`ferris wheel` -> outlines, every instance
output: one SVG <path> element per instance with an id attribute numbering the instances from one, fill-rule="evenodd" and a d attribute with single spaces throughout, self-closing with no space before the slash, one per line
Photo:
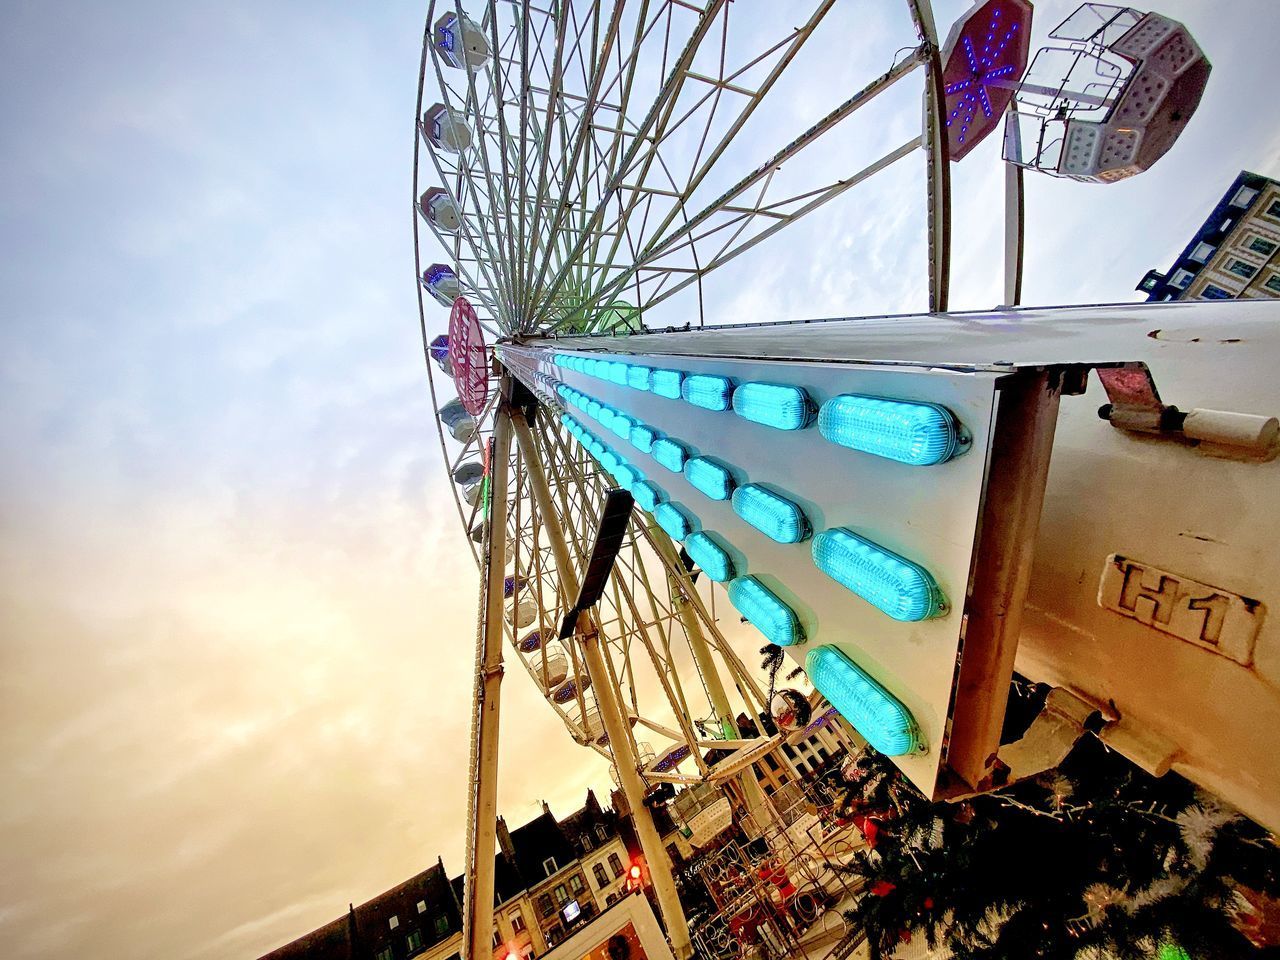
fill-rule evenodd
<path id="1" fill-rule="evenodd" d="M 931 313 L 947 310 L 950 257 L 950 164 L 998 128 L 1029 61 L 1031 4 L 1025 0 L 980 0 L 941 43 L 928 0 L 883 3 L 889 23 L 864 47 L 834 0 L 780 7 L 715 0 L 480 2 L 431 1 L 428 6 L 419 83 L 414 161 L 414 233 L 420 315 L 433 401 L 456 510 L 482 572 L 468 817 L 472 824 L 493 823 L 498 689 L 504 663 L 519 662 L 575 741 L 607 758 L 633 812 L 658 784 L 720 783 L 748 807 L 762 803 L 755 780 L 740 774 L 777 745 L 767 737 L 743 739 L 736 717 L 768 710 L 767 695 L 719 627 L 713 583 L 727 586 L 731 605 L 769 641 L 787 646 L 805 629 L 785 590 L 760 577 L 663 488 L 668 475 L 735 510 L 776 543 L 799 543 L 816 533 L 805 513 L 767 484 L 736 483 L 729 468 L 636 413 L 647 405 L 678 401 L 785 432 L 815 425 L 817 408 L 805 391 L 764 382 L 733 390 L 734 378 L 619 358 L 609 341 L 661 328 L 669 355 L 708 319 L 707 284 L 730 262 L 767 268 L 773 237 L 892 167 L 912 166 L 925 249 L 918 265 Z M 1065 123 L 1054 99 L 1070 95 L 1040 84 L 1005 143 L 1010 168 L 1048 169 L 1062 155 L 1065 174 L 1087 179 L 1094 166 L 1124 167 L 1116 147 L 1092 160 L 1041 135 L 1031 152 L 1017 138 L 1030 122 Z M 823 103 L 797 102 L 796 90 L 825 90 L 832 51 L 853 51 L 878 68 Z M 492 839 L 480 826 L 467 850 L 468 900 L 492 902 Z M 689 945 L 673 886 L 654 883 L 678 955 Z M 893 598 L 870 600 L 895 619 L 930 619 L 948 610 L 940 588 L 913 611 L 892 611 Z M 1102 49 L 1138 22 L 1125 20 L 1081 40 L 1076 59 L 1102 59 Z M 647 815 L 636 827 L 655 878 L 670 866 Z M 952 423 L 933 455 L 941 463 L 983 439 Z M 1009 275 L 1020 273 L 1020 205 L 1010 213 Z M 1126 73 L 1108 91 L 1083 93 L 1085 107 L 1112 104 L 1126 91 Z M 489 935 L 468 909 L 466 938 L 481 956 Z M 850 133 L 865 111 L 877 111 L 874 130 Z M 851 143 L 847 162 L 831 163 L 835 142 Z M 885 114 L 890 90 L 906 108 Z M 829 539 L 833 553 L 864 547 Z M 920 734 L 902 752 L 924 748 Z"/>

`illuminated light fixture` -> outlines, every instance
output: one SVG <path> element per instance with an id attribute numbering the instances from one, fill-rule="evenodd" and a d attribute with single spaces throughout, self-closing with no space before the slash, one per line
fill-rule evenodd
<path id="1" fill-rule="evenodd" d="M 666 493 L 655 485 L 647 481 L 638 481 L 633 484 L 631 491 L 636 503 L 646 512 L 653 513 L 658 505 L 667 499 Z"/>
<path id="2" fill-rule="evenodd" d="M 639 365 L 632 365 L 627 368 L 627 384 L 630 388 L 642 391 L 650 391 L 651 368 Z"/>
<path id="3" fill-rule="evenodd" d="M 816 407 L 804 389 L 788 385 L 752 382 L 740 385 L 733 391 L 732 404 L 733 411 L 745 419 L 782 430 L 796 430 L 806 428 L 814 419 Z"/>
<path id="4" fill-rule="evenodd" d="M 703 531 L 690 534 L 684 541 L 684 546 L 687 553 L 709 578 L 720 583 L 728 582 L 736 576 L 735 565 L 727 550 L 718 542 L 714 535 Z"/>
<path id="5" fill-rule="evenodd" d="M 874 679 L 836 647 L 824 644 L 809 651 L 805 659 L 805 668 L 809 678 L 816 688 L 855 729 L 876 749 L 889 756 L 900 756 L 925 749 L 917 724 L 908 709 Z"/>
<path id="6" fill-rule="evenodd" d="M 593 358 L 589 358 L 584 361 L 583 370 L 584 373 L 593 377 L 597 376 L 597 369 L 599 361 Z"/>
<path id="7" fill-rule="evenodd" d="M 609 407 L 601 405 L 599 412 L 594 416 L 602 426 L 611 429 L 615 415 L 615 411 Z"/>
<path id="8" fill-rule="evenodd" d="M 610 449 L 601 445 L 602 448 L 600 453 L 596 454 L 597 458 L 606 471 L 613 475 L 619 466 L 620 461 L 617 455 Z"/>
<path id="9" fill-rule="evenodd" d="M 632 426 L 629 437 L 631 443 L 643 452 L 651 453 L 654 442 L 658 435 L 656 430 L 645 424 L 637 423 Z"/>
<path id="10" fill-rule="evenodd" d="M 813 540 L 812 553 L 814 564 L 828 576 L 896 620 L 912 622 L 931 618 L 946 612 L 946 600 L 934 579 L 923 567 L 844 528 L 834 528 L 818 534 Z"/>
<path id="11" fill-rule="evenodd" d="M 587 412 L 592 418 L 598 420 L 603 406 L 596 400 L 592 399 L 587 402 Z"/>
<path id="12" fill-rule="evenodd" d="M 869 396 L 847 394 L 832 398 L 822 405 L 818 420 L 819 430 L 824 438 L 836 444 L 911 465 L 930 465 L 943 462 L 954 456 L 961 441 L 957 421 L 947 409 L 937 404 L 894 400 Z"/>
<path id="13" fill-rule="evenodd" d="M 735 485 L 734 478 L 727 467 L 709 458 L 700 456 L 688 460 L 684 467 L 684 475 L 690 484 L 710 498 L 716 500 L 729 500 Z"/>
<path id="14" fill-rule="evenodd" d="M 704 409 L 715 411 L 724 411 L 730 409 L 733 386 L 732 381 L 725 377 L 707 374 L 686 375 L 681 385 L 681 395 L 686 402 Z"/>
<path id="15" fill-rule="evenodd" d="M 804 642 L 805 637 L 804 630 L 795 612 L 753 576 L 743 576 L 735 579 L 728 585 L 728 598 L 735 608 L 772 643 L 782 646 L 789 646 Z"/>
<path id="16" fill-rule="evenodd" d="M 608 378 L 611 383 L 624 386 L 627 385 L 628 370 L 629 365 L 625 363 L 616 361 L 609 364 Z"/>
<path id="17" fill-rule="evenodd" d="M 661 369 L 652 369 L 650 378 L 651 390 L 654 394 L 671 399 L 680 399 L 683 375 L 680 371 Z"/>
<path id="18" fill-rule="evenodd" d="M 739 517 L 778 543 L 798 543 L 807 539 L 812 533 L 812 526 L 800 506 L 791 500 L 757 484 L 750 484 L 737 488 L 732 494 L 732 507 Z"/>
<path id="19" fill-rule="evenodd" d="M 622 489 L 630 490 L 640 479 L 637 475 L 637 471 L 629 465 L 622 461 L 618 457 L 619 461 L 609 472 Z"/>
<path id="20" fill-rule="evenodd" d="M 655 518 L 659 525 L 673 540 L 683 541 L 696 529 L 696 523 L 690 515 L 680 507 L 669 502 L 658 504 L 653 512 Z"/>
<path id="21" fill-rule="evenodd" d="M 636 422 L 630 417 L 615 411 L 608 426 L 616 435 L 625 440 L 630 440 L 631 430 Z"/>
<path id="22" fill-rule="evenodd" d="M 657 462 L 669 470 L 681 474 L 689 457 L 689 449 L 683 444 L 668 437 L 658 437 L 653 440 L 650 453 Z"/>

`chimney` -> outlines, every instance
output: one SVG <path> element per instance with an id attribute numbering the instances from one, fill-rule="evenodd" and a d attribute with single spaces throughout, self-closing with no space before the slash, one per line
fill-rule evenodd
<path id="1" fill-rule="evenodd" d="M 497 817 L 496 834 L 500 850 L 503 856 L 509 860 L 514 861 L 515 857 L 514 847 L 509 830 L 505 822 L 505 818 L 501 816 Z"/>
<path id="2" fill-rule="evenodd" d="M 551 812 L 550 808 L 548 804 L 545 800 L 541 801 L 543 811 L 545 815 L 551 816 Z"/>

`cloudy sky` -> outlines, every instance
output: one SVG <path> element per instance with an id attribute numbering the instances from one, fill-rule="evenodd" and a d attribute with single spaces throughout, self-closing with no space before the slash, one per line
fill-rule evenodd
<path id="1" fill-rule="evenodd" d="M 408 205 L 415 88 L 425 3 L 9 2 L 0 10 L 0 225 L 0 940 L 11 958 L 93 955 L 146 958 L 255 957 L 409 876 L 440 855 L 459 872 L 476 575 L 447 497 L 417 333 Z M 1189 24 L 1215 64 L 1208 94 L 1180 145 L 1147 175 L 1107 188 L 1029 177 L 1028 303 L 1124 301 L 1147 266 L 1165 267 L 1241 167 L 1280 177 L 1280 103 L 1273 94 L 1280 6 L 1269 0 L 1165 0 L 1161 9 Z M 805 224 L 767 261 L 775 268 L 708 281 L 712 319 L 846 315 L 919 308 L 923 284 L 918 165 Z M 522 675 L 505 687 L 501 807 L 513 823 L 532 816 L 541 797 L 563 812 L 608 782 L 602 762 L 571 745 Z M 957 168 L 955 307 L 988 307 L 999 300 L 999 274 L 991 269 L 1001 179 L 993 142 Z M 824 84 L 873 75 L 885 64 L 833 54 Z M 1038 34 L 1072 5 L 1044 0 Z M 965 3 L 937 3 L 942 32 Z M 856 27 L 859 3 L 841 0 L 837 11 Z M 800 91 L 795 110 L 816 109 Z"/>

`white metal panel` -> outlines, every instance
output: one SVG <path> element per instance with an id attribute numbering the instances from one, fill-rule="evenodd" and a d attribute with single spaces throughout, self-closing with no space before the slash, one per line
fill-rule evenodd
<path id="1" fill-rule="evenodd" d="M 801 505 L 817 532 L 843 526 L 925 567 L 936 579 L 951 607 L 942 617 L 914 623 L 897 622 L 825 575 L 812 563 L 811 542 L 779 544 L 740 518 L 729 502 L 710 499 L 678 475 L 576 409 L 569 412 L 621 454 L 731 547 L 738 575 L 751 573 L 793 607 L 803 624 L 808 641 L 787 651 L 799 664 L 813 645 L 831 643 L 841 648 L 911 710 L 927 745 L 927 753 L 895 759 L 926 795 L 936 786 L 956 668 L 962 610 L 972 561 L 998 373 L 719 359 L 628 356 L 628 362 L 727 376 L 738 382 L 761 381 L 802 386 L 819 405 L 836 394 L 851 393 L 939 403 L 953 412 L 973 438 L 970 451 L 943 464 L 916 467 L 838 446 L 822 438 L 816 425 L 790 432 L 751 422 L 730 411 L 715 412 L 550 365 L 541 352 L 540 371 L 630 415 L 733 468 L 737 483 L 764 483 Z"/>
<path id="2" fill-rule="evenodd" d="M 1064 685 L 1099 705 L 1113 704 L 1131 738 L 1124 752 L 1156 767 L 1170 764 L 1274 829 L 1280 828 L 1280 635 L 1275 616 L 1280 590 L 1280 463 L 1220 460 L 1176 441 L 1123 433 L 1098 418 L 1096 410 L 1108 398 L 1091 374 L 1087 393 L 1062 402 L 1017 666 L 1031 678 Z M 1167 404 L 1265 415 L 1280 415 L 1280 304 L 1270 301 L 1223 301 L 1023 309 L 760 325 L 561 342 L 559 346 L 652 353 L 874 361 L 1005 369 L 1024 364 L 1146 362 Z M 1112 553 L 1262 603 L 1261 619 L 1250 666 L 1098 605 L 1099 580 Z"/>

